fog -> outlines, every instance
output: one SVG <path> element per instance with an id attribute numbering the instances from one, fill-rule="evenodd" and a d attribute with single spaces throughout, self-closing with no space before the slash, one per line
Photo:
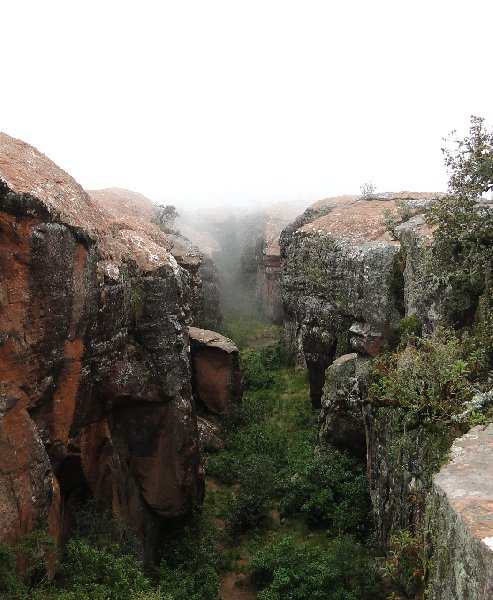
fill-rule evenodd
<path id="1" fill-rule="evenodd" d="M 467 129 L 470 114 L 478 114 L 493 122 L 489 24 L 493 16 L 493 4 L 481 0 L 398 3 L 388 0 L 346 2 L 258 0 L 240 3 L 221 0 L 180 2 L 118 1 L 17 0 L 2 5 L 0 129 L 37 147 L 89 189 L 117 186 L 137 191 L 161 203 L 174 204 L 180 208 L 249 206 L 287 200 L 307 202 L 342 193 L 357 193 L 362 184 L 371 180 L 379 190 L 443 190 L 447 182 L 441 152 L 442 139 L 451 129 Z"/>

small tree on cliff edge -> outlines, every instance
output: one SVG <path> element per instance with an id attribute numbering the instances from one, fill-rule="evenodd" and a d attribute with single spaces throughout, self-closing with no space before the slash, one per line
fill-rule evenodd
<path id="1" fill-rule="evenodd" d="M 179 214 L 175 206 L 171 205 L 157 205 L 157 212 L 155 222 L 163 231 L 173 228 L 175 221 L 179 216 Z"/>
<path id="2" fill-rule="evenodd" d="M 449 284 L 456 290 L 477 298 L 491 285 L 491 264 L 493 257 L 493 206 L 479 202 L 485 195 L 493 190 L 493 131 L 487 131 L 483 118 L 472 116 L 469 133 L 464 139 L 458 139 L 455 130 L 444 140 L 448 144 L 442 151 L 445 157 L 445 164 L 450 176 L 447 195 L 434 206 L 429 215 L 430 223 L 438 226 L 435 236 L 435 253 L 437 261 L 447 275 Z"/>

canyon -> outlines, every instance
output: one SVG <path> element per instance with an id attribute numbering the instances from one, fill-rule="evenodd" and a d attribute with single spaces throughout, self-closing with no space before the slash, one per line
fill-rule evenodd
<path id="1" fill-rule="evenodd" d="M 450 296 L 436 281 L 432 252 L 434 231 L 425 214 L 441 194 L 410 192 L 335 197 L 319 201 L 302 212 L 299 205 L 279 205 L 257 214 L 212 219 L 206 225 L 194 221 L 182 228 L 161 230 L 155 205 L 142 195 L 118 188 L 84 191 L 76 181 L 33 147 L 0 133 L 0 512 L 0 542 L 15 543 L 26 533 L 42 528 L 62 543 L 69 535 L 75 505 L 94 499 L 129 525 L 140 543 L 142 557 L 152 562 L 165 527 L 201 506 L 204 493 L 204 447 L 221 448 L 216 420 L 242 401 L 239 349 L 219 332 L 222 308 L 243 304 L 283 327 L 285 340 L 299 366 L 307 369 L 312 407 L 320 411 L 318 433 L 320 446 L 342 449 L 366 465 L 378 544 L 388 552 L 393 535 L 403 530 L 424 534 L 426 596 L 435 600 L 491 598 L 493 593 L 493 481 L 491 477 L 493 425 L 481 424 L 464 433 L 457 428 L 451 433 L 410 422 L 405 407 L 373 402 L 369 391 L 374 364 L 413 317 L 426 337 L 440 331 L 453 300 L 454 318 L 459 325 L 470 323 L 478 305 L 466 293 Z"/>

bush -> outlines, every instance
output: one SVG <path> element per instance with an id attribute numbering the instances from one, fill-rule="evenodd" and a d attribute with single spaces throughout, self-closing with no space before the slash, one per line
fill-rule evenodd
<path id="1" fill-rule="evenodd" d="M 334 539 L 326 549 L 311 547 L 290 536 L 285 536 L 279 541 L 270 544 L 253 556 L 250 566 L 251 578 L 261 590 L 258 594 L 258 600 L 368 600 L 378 597 L 371 566 L 362 547 L 351 537 Z"/>
<path id="2" fill-rule="evenodd" d="M 243 350 L 240 354 L 240 361 L 242 368 L 243 387 L 247 390 L 252 390 L 268 388 L 274 384 L 275 380 L 275 371 L 282 366 L 289 366 L 292 361 L 292 354 L 282 342 L 278 343 L 259 350 L 249 349 Z"/>
<path id="3" fill-rule="evenodd" d="M 220 578 L 216 569 L 210 565 L 200 565 L 194 570 L 184 567 L 170 567 L 165 561 L 157 568 L 156 573 L 161 583 L 161 588 L 165 594 L 166 600 L 219 600 L 220 597 L 218 593 L 220 582 Z"/>
<path id="4" fill-rule="evenodd" d="M 284 497 L 281 501 L 282 513 L 288 515 L 299 515 L 305 518 L 310 526 L 328 528 L 335 534 L 346 533 L 363 534 L 369 525 L 369 510 L 370 510 L 367 478 L 362 467 L 351 456 L 332 448 L 325 448 L 320 453 L 314 454 L 299 463 L 297 472 L 286 485 Z"/>
<path id="5" fill-rule="evenodd" d="M 413 535 L 407 530 L 399 530 L 390 536 L 388 557 L 382 569 L 382 575 L 385 582 L 390 585 L 408 598 L 422 598 L 423 590 L 423 554 L 424 548 L 422 532 Z"/>
<path id="6" fill-rule="evenodd" d="M 187 521 L 181 520 L 170 522 L 161 542 L 162 552 L 160 564 L 153 570 L 153 576 L 159 583 L 161 588 L 166 594 L 166 599 L 175 600 L 217 600 L 220 582 L 219 571 L 220 554 L 216 546 L 217 527 L 211 520 L 204 517 L 201 513 L 197 512 Z"/>
<path id="7" fill-rule="evenodd" d="M 27 589 L 17 574 L 16 569 L 16 557 L 13 548 L 6 544 L 0 544 L 0 598 L 8 598 L 12 600 L 23 600 L 27 599 Z"/>
<path id="8" fill-rule="evenodd" d="M 57 572 L 56 585 L 41 590 L 35 597 L 40 600 L 43 598 L 57 600 L 106 600 L 110 598 L 114 600 L 127 600 L 135 594 L 152 591 L 152 585 L 150 581 L 144 574 L 142 564 L 133 556 L 121 553 L 121 549 L 116 545 L 111 548 L 97 548 L 90 545 L 85 539 L 73 538 L 67 544 L 65 560 L 59 566 Z"/>
<path id="9" fill-rule="evenodd" d="M 233 535 L 244 532 L 260 524 L 273 504 L 274 491 L 277 481 L 275 459 L 266 454 L 249 455 L 242 467 L 238 479 L 238 488 L 230 498 L 225 508 L 225 518 L 228 531 Z"/>
<path id="10" fill-rule="evenodd" d="M 484 355 L 480 350 L 464 356 L 464 343 L 451 332 L 439 330 L 430 338 L 424 339 L 416 337 L 409 337 L 407 346 L 393 353 L 383 355 L 376 361 L 369 390 L 369 399 L 374 402 L 397 405 L 408 410 L 418 422 L 431 421 L 446 421 L 459 412 L 463 404 L 470 399 L 476 390 L 472 382 L 473 375 L 481 369 L 484 361 Z"/>
<path id="11" fill-rule="evenodd" d="M 268 365 L 264 360 L 262 351 L 248 349 L 241 352 L 240 357 L 240 361 L 242 369 L 242 384 L 244 389 L 250 390 L 266 388 L 270 387 L 274 382 L 274 375 Z"/>

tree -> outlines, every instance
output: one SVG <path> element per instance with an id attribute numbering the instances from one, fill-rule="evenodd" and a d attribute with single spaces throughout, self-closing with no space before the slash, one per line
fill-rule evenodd
<path id="1" fill-rule="evenodd" d="M 468 294 L 475 302 L 490 285 L 493 254 L 493 207 L 484 201 L 484 194 L 493 191 L 493 132 L 488 131 L 484 124 L 484 118 L 472 116 L 469 134 L 463 139 L 457 139 L 455 131 L 445 140 L 448 145 L 442 149 L 445 157 L 445 164 L 450 176 L 447 195 L 437 202 L 430 212 L 429 223 L 437 227 L 435 238 L 434 251 L 438 266 L 447 279 L 447 284 L 457 292 Z"/>
<path id="2" fill-rule="evenodd" d="M 180 216 L 176 209 L 175 205 L 157 205 L 157 211 L 156 222 L 160 227 L 161 229 L 172 228 L 176 219 Z"/>
<path id="3" fill-rule="evenodd" d="M 455 130 L 450 134 L 449 138 L 444 139 L 450 146 L 441 149 L 445 156 L 445 164 L 450 174 L 449 187 L 449 193 L 455 196 L 461 196 L 476 200 L 485 193 L 493 190 L 493 131 L 489 133 L 484 124 L 484 119 L 476 116 L 471 116 L 471 123 L 469 133 L 463 140 L 457 139 Z"/>

